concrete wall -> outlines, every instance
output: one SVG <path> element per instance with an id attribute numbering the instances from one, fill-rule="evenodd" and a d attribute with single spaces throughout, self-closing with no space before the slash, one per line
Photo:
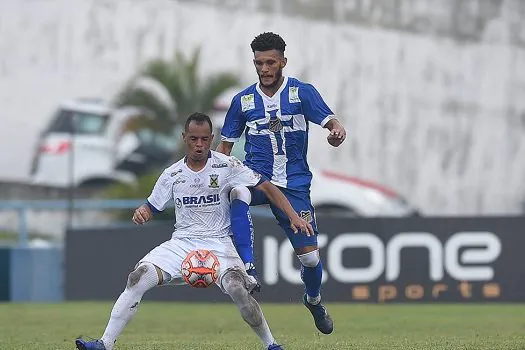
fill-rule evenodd
<path id="1" fill-rule="evenodd" d="M 288 74 L 298 76 L 315 84 L 350 130 L 349 141 L 339 150 L 330 149 L 324 140 L 324 132 L 314 129 L 310 151 L 311 163 L 318 167 L 337 169 L 388 185 L 404 194 L 427 214 L 479 214 L 518 213 L 525 195 L 525 91 L 524 10 L 521 1 L 480 0 L 464 1 L 415 1 L 329 1 L 319 10 L 317 1 L 248 1 L 241 3 L 237 1 L 101 0 L 0 0 L 0 118 L 4 127 L 0 130 L 0 149 L 17 149 L 17 153 L 0 152 L 0 178 L 27 178 L 32 150 L 38 132 L 46 123 L 55 104 L 61 99 L 83 96 L 110 96 L 147 60 L 154 57 L 169 57 L 176 48 L 188 52 L 202 44 L 202 74 L 226 69 L 238 72 L 248 84 L 255 79 L 248 42 L 261 31 L 276 30 L 287 40 Z M 319 13 L 319 21 L 310 21 L 312 13 Z M 294 17 L 272 13 L 276 9 Z"/>

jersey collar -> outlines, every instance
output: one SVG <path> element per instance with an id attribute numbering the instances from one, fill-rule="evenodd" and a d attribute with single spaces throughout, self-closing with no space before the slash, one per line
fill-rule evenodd
<path id="1" fill-rule="evenodd" d="M 264 98 L 272 99 L 277 97 L 275 96 L 279 96 L 283 90 L 284 90 L 288 83 L 288 77 L 286 76 L 282 76 L 284 77 L 283 81 L 281 85 L 274 95 L 271 97 L 267 96 L 262 90 L 260 87 L 260 82 L 257 82 L 256 87 L 257 92 L 262 96 L 266 97 Z"/>
<path id="2" fill-rule="evenodd" d="M 212 154 L 211 153 L 211 149 L 208 153 L 208 159 L 211 158 Z M 187 156 L 184 156 L 184 163 L 187 163 Z"/>

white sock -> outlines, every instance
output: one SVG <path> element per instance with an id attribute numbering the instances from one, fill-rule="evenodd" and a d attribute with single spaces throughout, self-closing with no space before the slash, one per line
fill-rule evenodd
<path id="1" fill-rule="evenodd" d="M 262 323 L 258 326 L 251 326 L 251 327 L 261 340 L 266 348 L 267 347 L 268 347 L 276 342 L 273 336 L 265 318 L 261 310 Z"/>
<path id="2" fill-rule="evenodd" d="M 275 343 L 275 340 L 270 330 L 266 320 L 258 303 L 248 292 L 245 286 L 244 279 L 248 276 L 244 273 L 234 270 L 225 273 L 221 282 L 224 289 L 238 308 L 244 321 L 251 327 L 266 347 Z"/>
<path id="3" fill-rule="evenodd" d="M 106 350 L 112 350 L 115 343 L 118 337 L 136 312 L 140 303 L 142 297 L 146 291 L 156 286 L 159 282 L 157 272 L 154 265 L 149 263 L 139 265 L 130 275 L 126 288 L 116 301 L 112 310 L 111 315 L 103 335 L 101 339 L 104 343 Z"/>

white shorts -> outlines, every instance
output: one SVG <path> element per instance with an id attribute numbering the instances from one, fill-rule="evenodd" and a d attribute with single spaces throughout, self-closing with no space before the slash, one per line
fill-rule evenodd
<path id="1" fill-rule="evenodd" d="M 250 291 L 254 288 L 256 284 L 255 279 L 251 278 L 247 275 L 242 261 L 238 254 L 230 237 L 214 238 L 207 237 L 203 238 L 179 238 L 175 237 L 154 248 L 138 262 L 149 262 L 160 268 L 171 276 L 170 281 L 164 281 L 162 285 L 181 285 L 186 284 L 182 277 L 181 268 L 182 262 L 191 251 L 198 249 L 205 249 L 214 253 L 217 257 L 220 263 L 218 278 L 216 283 L 224 293 L 225 291 L 222 286 L 222 278 L 228 270 L 235 270 L 239 271 L 243 274 L 246 288 Z"/>

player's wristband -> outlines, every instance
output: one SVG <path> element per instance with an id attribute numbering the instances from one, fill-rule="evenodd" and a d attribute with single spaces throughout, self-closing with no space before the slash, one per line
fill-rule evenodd
<path id="1" fill-rule="evenodd" d="M 154 214 L 156 213 L 160 213 L 161 211 L 156 208 L 148 201 L 147 200 L 145 204 L 150 208 L 150 209 Z"/>

